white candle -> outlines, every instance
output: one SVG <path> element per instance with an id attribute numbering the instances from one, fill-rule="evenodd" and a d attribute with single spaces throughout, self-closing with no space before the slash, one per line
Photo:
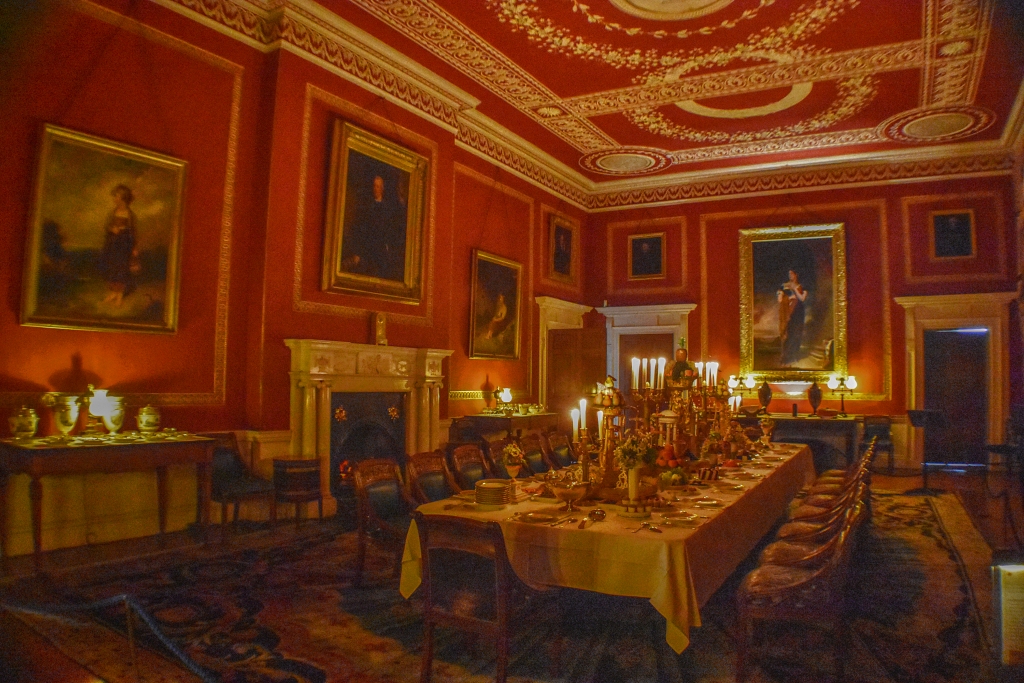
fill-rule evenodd
<path id="1" fill-rule="evenodd" d="M 704 382 L 704 362 L 696 362 L 694 364 L 696 368 L 698 380 L 698 385 Z"/>
<path id="2" fill-rule="evenodd" d="M 580 403 L 580 429 L 586 429 L 587 425 L 587 413 L 586 409 L 587 405 L 587 399 L 581 399 L 579 403 Z"/>
<path id="3" fill-rule="evenodd" d="M 658 357 L 658 366 L 657 389 L 664 389 L 664 379 L 666 363 L 666 358 L 662 357 Z"/>
<path id="4" fill-rule="evenodd" d="M 635 390 L 639 388 L 639 379 L 641 360 L 637 357 L 633 357 L 631 363 L 632 361 L 632 382 L 631 387 Z"/>
<path id="5" fill-rule="evenodd" d="M 570 412 L 573 424 L 573 441 L 574 443 L 579 441 L 579 424 L 580 414 L 579 410 L 574 408 Z"/>
<path id="6" fill-rule="evenodd" d="M 597 410 L 598 430 L 598 440 L 603 439 L 603 422 L 604 410 Z"/>
<path id="7" fill-rule="evenodd" d="M 648 372 L 648 359 L 643 357 L 642 362 L 642 367 L 641 384 L 645 383 L 647 378 Z M 639 387 L 642 389 L 647 388 L 644 386 Z"/>
<path id="8" fill-rule="evenodd" d="M 650 358 L 650 373 L 649 378 L 650 386 L 653 390 L 655 387 L 656 363 L 656 358 Z"/>
<path id="9" fill-rule="evenodd" d="M 712 361 L 707 363 L 708 372 L 709 378 L 709 383 L 712 387 L 717 385 L 717 371 L 720 364 Z"/>

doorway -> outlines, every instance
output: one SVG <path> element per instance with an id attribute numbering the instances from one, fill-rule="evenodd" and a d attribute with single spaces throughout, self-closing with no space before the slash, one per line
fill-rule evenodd
<path id="1" fill-rule="evenodd" d="M 925 454 L 941 454 L 942 461 L 954 463 L 985 464 L 988 456 L 985 446 L 988 441 L 989 421 L 988 409 L 989 399 L 988 373 L 990 346 L 989 329 L 980 328 L 933 329 L 925 330 L 923 342 L 924 360 L 924 409 L 941 411 L 946 417 L 948 426 L 928 429 L 925 433 Z"/>

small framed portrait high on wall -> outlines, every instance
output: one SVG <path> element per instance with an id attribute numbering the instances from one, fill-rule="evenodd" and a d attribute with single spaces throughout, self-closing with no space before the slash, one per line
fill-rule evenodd
<path id="1" fill-rule="evenodd" d="M 44 129 L 40 155 L 33 216 L 28 235 L 21 321 L 25 325 L 79 329 L 175 333 L 177 325 L 182 216 L 187 162 L 158 153 L 47 124 Z"/>
<path id="2" fill-rule="evenodd" d="M 930 258 L 935 259 L 968 258 L 976 257 L 976 248 L 973 210 L 931 211 L 929 236 L 930 248 Z"/>
<path id="3" fill-rule="evenodd" d="M 630 235 L 628 239 L 629 249 L 629 280 L 657 279 L 665 277 L 666 270 L 665 259 L 665 242 L 666 232 Z"/>
<path id="4" fill-rule="evenodd" d="M 323 291 L 371 295 L 415 303 L 421 301 L 421 274 L 425 195 L 428 161 L 424 156 L 381 137 L 339 120 L 334 126 L 329 176 L 322 286 Z"/>
<path id="5" fill-rule="evenodd" d="M 549 248 L 548 275 L 550 279 L 574 285 L 577 281 L 579 255 L 577 226 L 562 216 L 552 213 L 549 217 Z"/>

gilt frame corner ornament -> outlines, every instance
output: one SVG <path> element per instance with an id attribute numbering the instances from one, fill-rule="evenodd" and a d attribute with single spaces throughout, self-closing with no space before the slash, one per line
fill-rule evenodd
<path id="1" fill-rule="evenodd" d="M 42 135 L 31 224 L 28 231 L 20 323 L 29 326 L 85 330 L 174 334 L 177 329 L 185 187 L 188 162 L 156 152 L 46 123 Z"/>
<path id="2" fill-rule="evenodd" d="M 340 119 L 334 121 L 328 178 L 324 249 L 321 287 L 323 291 L 376 297 L 417 305 L 422 301 L 423 258 L 426 194 L 429 160 L 417 152 Z"/>
<path id="3" fill-rule="evenodd" d="M 470 312 L 469 359 L 518 359 L 520 354 L 520 332 L 522 280 L 522 264 L 481 250 L 473 249 Z"/>
<path id="4" fill-rule="evenodd" d="M 769 381 L 826 381 L 829 375 L 847 376 L 847 278 L 844 224 L 833 224 L 745 229 L 739 233 L 740 283 L 740 373 Z"/>

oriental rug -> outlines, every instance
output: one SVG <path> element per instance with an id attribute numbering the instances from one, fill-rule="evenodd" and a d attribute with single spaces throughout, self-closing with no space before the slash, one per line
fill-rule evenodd
<path id="1" fill-rule="evenodd" d="M 253 534 L 231 552 L 202 552 L 193 557 L 156 558 L 15 584 L 0 599 L 83 602 L 131 592 L 161 624 L 165 632 L 199 664 L 229 683 L 381 683 L 419 681 L 421 630 L 418 599 L 403 600 L 391 575 L 392 555 L 371 552 L 365 588 L 352 587 L 355 534 L 322 526 L 282 542 L 280 534 Z M 991 658 L 989 551 L 957 500 L 951 495 L 927 497 L 874 492 L 872 520 L 865 528 L 851 568 L 850 604 L 851 643 L 845 655 L 846 681 L 943 683 L 996 681 Z M 680 656 L 665 645 L 665 622 L 646 601 L 567 590 L 558 594 L 558 619 L 538 617 L 517 627 L 509 678 L 513 683 L 731 681 L 735 679 L 734 596 L 737 585 L 756 562 L 757 550 L 701 610 L 704 626 L 691 632 L 692 645 Z M 24 622 L 108 683 L 135 680 L 123 613 L 114 607 L 90 618 L 58 618 L 17 613 Z M 758 628 L 754 682 L 835 681 L 830 633 L 793 625 L 763 625 Z M 434 676 L 435 682 L 484 683 L 494 677 L 494 647 L 441 628 L 436 637 Z M 144 646 L 138 663 L 144 681 L 190 680 L 154 639 L 137 628 Z"/>

